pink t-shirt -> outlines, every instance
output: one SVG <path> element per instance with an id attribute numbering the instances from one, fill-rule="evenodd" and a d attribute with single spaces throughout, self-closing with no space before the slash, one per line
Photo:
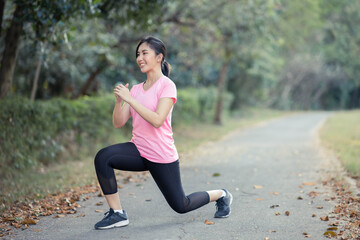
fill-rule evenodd
<path id="1" fill-rule="evenodd" d="M 171 124 L 172 107 L 170 111 L 161 127 L 157 128 L 154 127 L 140 116 L 134 109 L 130 107 L 130 110 L 132 118 L 133 129 L 132 134 L 133 136 L 131 140 L 136 146 L 140 153 L 140 155 L 150 161 L 160 163 L 170 163 L 179 159 L 177 150 L 174 144 L 173 135 Z M 155 82 L 151 88 L 145 91 L 143 87 L 143 83 L 138 84 L 133 86 L 130 92 L 132 97 L 136 99 L 140 103 L 147 108 L 155 112 L 160 98 L 172 98 L 176 103 L 177 97 L 177 93 L 176 86 L 173 81 L 164 76 Z"/>

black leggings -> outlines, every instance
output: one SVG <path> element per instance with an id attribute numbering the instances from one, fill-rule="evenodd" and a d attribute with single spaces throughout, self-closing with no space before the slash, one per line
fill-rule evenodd
<path id="1" fill-rule="evenodd" d="M 174 162 L 166 164 L 156 163 L 150 161 L 140 156 L 140 154 L 134 143 L 129 142 L 127 143 L 117 144 L 101 149 L 97 154 L 95 158 L 95 166 L 97 177 L 103 192 L 105 195 L 117 193 L 117 184 L 113 168 L 114 169 L 129 171 L 144 171 L 148 170 L 151 174 L 168 203 L 173 210 L 179 213 L 185 213 L 198 208 L 210 202 L 208 193 L 204 191 L 200 192 L 196 192 L 186 196 L 182 187 L 178 160 Z"/>

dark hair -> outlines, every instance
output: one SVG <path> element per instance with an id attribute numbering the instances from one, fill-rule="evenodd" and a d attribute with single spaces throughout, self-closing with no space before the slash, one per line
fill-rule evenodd
<path id="1" fill-rule="evenodd" d="M 167 62 L 166 61 L 166 55 L 167 51 L 165 46 L 163 42 L 159 39 L 152 36 L 147 36 L 139 41 L 139 42 L 136 49 L 136 58 L 138 55 L 138 50 L 141 44 L 146 43 L 150 46 L 149 47 L 155 51 L 156 55 L 158 55 L 161 53 L 163 56 L 161 64 L 161 68 L 162 72 L 165 76 L 169 77 L 171 69 L 171 65 Z"/>

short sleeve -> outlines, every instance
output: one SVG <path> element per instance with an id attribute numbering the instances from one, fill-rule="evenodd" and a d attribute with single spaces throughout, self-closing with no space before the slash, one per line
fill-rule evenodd
<path id="1" fill-rule="evenodd" d="M 176 86 L 174 82 L 170 80 L 167 80 L 163 86 L 163 88 L 159 98 L 172 98 L 174 100 L 174 104 L 176 103 L 177 99 L 177 91 Z"/>

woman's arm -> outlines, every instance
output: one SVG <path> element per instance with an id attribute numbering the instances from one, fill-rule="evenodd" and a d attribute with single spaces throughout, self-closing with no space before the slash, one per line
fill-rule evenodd
<path id="1" fill-rule="evenodd" d="M 130 117 L 130 109 L 129 104 L 125 102 L 122 106 L 122 101 L 117 101 L 116 100 L 115 105 L 113 112 L 113 126 L 116 128 L 122 128 L 128 120 Z"/>
<path id="2" fill-rule="evenodd" d="M 113 112 L 113 126 L 116 128 L 122 128 L 128 120 L 130 117 L 130 108 L 129 104 L 125 102 L 126 103 L 122 104 L 123 102 L 122 98 L 116 93 L 120 87 L 118 84 L 114 90 L 114 91 L 116 98 L 115 104 Z M 123 87 L 128 88 L 128 84 L 127 84 Z"/>
<path id="3" fill-rule="evenodd" d="M 135 99 L 131 96 L 129 91 L 127 87 L 120 84 L 120 88 L 116 89 L 116 94 L 119 96 L 139 114 L 142 118 L 148 122 L 153 126 L 156 128 L 160 128 L 168 115 L 175 101 L 171 98 L 160 98 L 158 104 L 157 108 L 155 112 L 150 110 L 141 104 Z"/>

